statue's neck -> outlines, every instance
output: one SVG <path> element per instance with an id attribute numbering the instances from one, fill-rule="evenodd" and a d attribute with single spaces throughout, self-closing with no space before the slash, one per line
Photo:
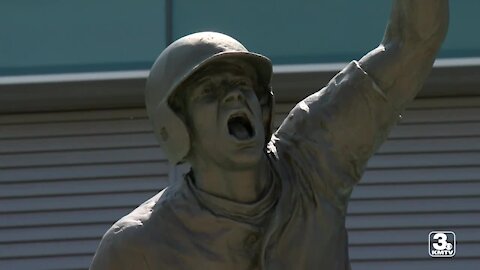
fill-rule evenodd
<path id="1" fill-rule="evenodd" d="M 262 158 L 257 165 L 250 168 L 239 170 L 229 170 L 215 165 L 205 166 L 195 166 L 192 163 L 193 174 L 195 186 L 199 189 L 210 194 L 237 202 L 246 203 L 250 203 L 259 200 L 264 193 L 271 181 L 269 174 L 268 160 L 264 154 Z"/>

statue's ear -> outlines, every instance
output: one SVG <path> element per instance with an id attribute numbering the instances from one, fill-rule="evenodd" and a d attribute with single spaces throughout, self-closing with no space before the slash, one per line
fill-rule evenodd
<path id="1" fill-rule="evenodd" d="M 161 103 L 156 108 L 153 117 L 152 116 L 153 122 L 154 132 L 160 145 L 166 153 L 170 161 L 175 164 L 182 161 L 187 155 L 190 149 L 190 135 L 186 124 L 182 120 L 177 113 L 172 110 L 168 105 Z"/>

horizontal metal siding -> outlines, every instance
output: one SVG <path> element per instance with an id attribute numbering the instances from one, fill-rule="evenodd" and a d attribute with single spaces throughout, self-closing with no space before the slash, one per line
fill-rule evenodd
<path id="1" fill-rule="evenodd" d="M 87 269 L 92 257 L 102 235 L 114 222 L 167 185 L 169 166 L 151 131 L 150 125 L 143 109 L 125 109 L 121 110 L 106 110 L 7 115 L 0 116 L 0 269 Z"/>
<path id="2" fill-rule="evenodd" d="M 349 245 L 352 268 L 356 270 L 387 269 L 477 269 L 480 264 L 480 97 L 420 99 L 412 103 L 399 120 L 398 126 L 393 129 L 387 140 L 370 160 L 361 182 L 354 190 L 349 205 L 347 223 L 349 234 Z M 457 255 L 452 259 L 442 260 L 430 258 L 428 254 L 428 233 L 433 230 L 453 230 L 457 237 Z M 275 121 L 275 126 L 279 126 L 294 104 L 281 104 L 278 108 L 279 117 Z"/>
<path id="3" fill-rule="evenodd" d="M 353 270 L 370 269 L 477 269 L 480 264 L 480 97 L 475 97 L 464 98 L 422 99 L 414 102 L 404 114 L 399 124 L 392 132 L 388 140 L 370 161 L 362 181 L 352 194 L 347 221 L 350 243 L 350 255 Z M 428 233 L 433 230 L 453 230 L 457 237 L 457 253 L 453 259 L 433 259 L 428 254 Z"/>
<path id="4" fill-rule="evenodd" d="M 102 235 L 112 223 L 167 185 L 169 167 L 151 132 L 151 128 L 143 109 L 123 109 L 80 112 L 4 115 L 0 119 L 0 269 L 86 269 Z M 350 243 L 350 253 L 353 269 L 474 269 L 480 261 L 480 98 L 427 99 L 415 101 L 394 130 L 389 139 L 371 160 L 361 183 L 352 194 L 347 221 Z M 428 232 L 435 229 L 449 229 L 457 232 L 458 244 L 457 256 L 452 260 L 436 260 L 428 257 L 426 244 Z M 276 122 L 277 127 L 293 104 L 278 104 Z"/>

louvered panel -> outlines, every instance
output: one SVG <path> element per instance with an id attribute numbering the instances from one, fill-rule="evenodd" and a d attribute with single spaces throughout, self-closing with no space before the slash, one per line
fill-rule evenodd
<path id="1" fill-rule="evenodd" d="M 141 191 L 137 190 L 133 193 L 124 193 L 85 195 L 71 195 L 48 197 L 36 197 L 8 199 L 0 200 L 0 214 L 11 213 L 36 212 L 73 210 L 84 209 L 93 209 L 116 208 L 120 207 L 125 208 L 129 207 L 134 208 L 143 202 L 148 198 L 152 197 L 156 194 L 155 190 L 151 190 Z"/>
<path id="2" fill-rule="evenodd" d="M 125 109 L 78 112 L 65 112 L 0 116 L 0 227 L 0 269 L 7 269 L 45 269 L 87 269 L 101 236 L 114 222 L 167 185 L 169 165 L 158 147 L 143 109 Z M 480 97 L 465 98 L 442 98 L 417 100 L 410 106 L 388 140 L 370 162 L 361 183 L 354 191 L 349 205 L 347 222 L 350 238 L 350 253 L 353 269 L 473 269 L 478 265 L 480 238 Z M 441 260 L 455 264 L 438 263 L 428 257 L 426 240 L 430 231 L 443 229 L 456 231 L 459 250 L 454 260 Z M 277 104 L 276 125 L 294 104 Z"/>
<path id="3" fill-rule="evenodd" d="M 146 119 L 140 119 L 138 120 L 112 120 L 90 121 L 55 123 L 45 123 L 23 124 L 8 125 L 0 126 L 0 139 L 8 139 L 29 138 L 42 137 L 65 136 L 91 135 L 102 134 L 128 133 L 137 132 L 143 132 L 152 130 L 150 122 Z"/>
<path id="4" fill-rule="evenodd" d="M 413 169 L 405 168 L 401 168 L 394 170 L 385 169 L 369 170 L 368 168 L 362 178 L 361 183 L 369 184 L 382 183 L 400 183 L 445 182 L 470 181 L 476 181 L 480 179 L 480 167 L 447 167 L 445 168 L 419 168 Z"/>
<path id="5" fill-rule="evenodd" d="M 21 154 L 5 154 L 0 156 L 0 168 L 23 168 L 57 166 L 74 165 L 91 164 L 135 162 L 168 162 L 166 157 L 158 146 L 156 147 L 138 147 L 131 149 L 118 149 L 77 151 L 37 153 Z"/>
<path id="6" fill-rule="evenodd" d="M 398 140 L 390 139 L 383 144 L 377 152 L 379 154 L 387 154 L 410 153 L 421 153 L 444 152 L 461 152 L 480 151 L 480 137 L 464 137 L 462 138 L 432 138 L 402 139 Z"/>
<path id="7" fill-rule="evenodd" d="M 347 219 L 347 229 L 351 229 L 355 230 L 362 229 L 375 229 L 379 230 L 399 228 L 433 228 L 453 228 L 459 226 L 463 227 L 467 226 L 472 227 L 480 227 L 480 214 L 477 212 L 469 212 L 464 213 L 460 212 L 461 213 L 439 213 L 399 214 L 391 215 L 387 214 L 371 215 L 367 214 L 363 215 L 349 215 Z"/>
<path id="8" fill-rule="evenodd" d="M 389 197 L 378 194 L 376 194 L 378 199 L 366 198 L 368 199 L 360 198 L 364 195 L 361 190 L 355 190 L 349 205 L 348 214 L 353 215 L 378 214 L 391 214 L 414 213 L 433 213 L 456 212 L 473 212 L 480 214 L 480 196 L 476 197 L 452 197 L 451 193 L 444 197 L 436 197 L 435 190 L 433 190 L 428 196 L 419 198 L 405 197 L 393 199 Z M 393 187 L 383 186 L 386 191 Z M 411 191 L 415 189 L 415 186 L 410 186 Z M 354 198 L 358 193 L 359 199 Z"/>
<path id="9" fill-rule="evenodd" d="M 38 270 L 73 270 L 88 269 L 88 265 L 90 264 L 92 257 L 91 253 L 85 254 L 65 256 L 37 257 L 24 258 L 18 259 L 4 260 L 0 260 L 0 269 L 31 270 L 33 269 Z"/>
<path id="10" fill-rule="evenodd" d="M 368 169 L 388 169 L 403 168 L 442 167 L 469 166 L 480 166 L 480 151 L 478 152 L 467 152 L 445 153 L 424 154 L 424 153 L 401 154 L 381 155 L 377 155 L 371 158 L 368 164 Z"/>
<path id="11" fill-rule="evenodd" d="M 39 269 L 38 265 L 47 269 L 87 269 L 93 254 L 103 233 L 117 220 L 128 213 L 167 185 L 169 166 L 165 156 L 154 139 L 149 122 L 146 118 L 144 109 L 117 110 L 10 115 L 0 116 L 0 269 Z"/>
<path id="12" fill-rule="evenodd" d="M 353 230 L 349 232 L 349 244 L 352 246 L 379 245 L 399 245 L 417 243 L 424 243 L 429 233 L 436 227 L 431 229 L 396 229 L 374 230 Z M 467 228 L 455 227 L 453 228 L 456 233 L 457 240 L 461 246 L 464 243 L 480 243 L 480 228 Z"/>
<path id="13" fill-rule="evenodd" d="M 29 197 L 35 197 L 58 196 L 64 194 L 74 195 L 79 194 L 106 193 L 121 193 L 151 190 L 156 190 L 163 189 L 168 183 L 168 175 L 162 175 L 160 176 L 146 176 L 126 177 L 106 178 L 82 179 L 50 181 L 27 182 L 23 183 L 19 182 L 2 185 L 0 192 L 0 199 Z"/>
<path id="14" fill-rule="evenodd" d="M 437 98 L 421 98 L 417 99 L 413 102 L 408 105 L 408 109 L 432 109 L 453 108 L 457 108 L 480 107 L 480 96 L 470 96 L 466 97 L 457 97 L 445 98 L 441 97 Z"/>
<path id="15" fill-rule="evenodd" d="M 289 112 L 295 105 L 296 104 L 290 103 L 278 103 L 280 104 L 275 104 L 275 116 L 282 121 Z"/>
<path id="16" fill-rule="evenodd" d="M 0 229 L 7 228 L 40 227 L 38 226 L 58 226 L 62 225 L 65 226 L 85 224 L 89 224 L 108 223 L 112 224 L 120 218 L 132 211 L 136 206 L 135 207 L 121 208 L 89 209 L 68 211 L 59 211 L 24 213 L 14 213 L 2 214 L 2 219 L 0 219 Z M 105 232 L 99 232 L 99 235 L 103 234 Z"/>
<path id="17" fill-rule="evenodd" d="M 397 260 L 404 259 L 408 260 L 423 259 L 429 258 L 428 251 L 422 238 L 418 243 L 414 244 L 394 245 L 382 245 L 350 246 L 350 258 L 352 261 L 359 260 Z M 475 243 L 459 243 L 462 247 L 462 252 L 458 252 L 455 256 L 455 260 L 465 258 L 476 258 L 480 252 L 480 241 Z M 390 269 L 389 267 L 384 269 Z"/>
<path id="18" fill-rule="evenodd" d="M 410 184 L 393 184 L 383 185 L 379 184 L 375 185 L 363 185 L 357 186 L 352 194 L 352 199 L 355 200 L 377 199 L 418 198 L 424 198 L 455 197 L 469 197 L 476 196 L 480 197 L 480 179 L 476 182 L 456 182 L 448 183 Z"/>
<path id="19" fill-rule="evenodd" d="M 395 128 L 387 143 L 381 148 L 378 154 L 370 160 L 367 171 L 362 182 L 366 184 L 358 186 L 352 195 L 347 222 L 350 233 L 350 255 L 353 269 L 411 269 L 475 269 L 469 260 L 478 262 L 480 258 L 479 219 L 480 215 L 478 185 L 480 180 L 479 159 L 476 151 L 480 148 L 478 137 L 463 137 L 477 135 L 478 114 L 472 116 L 461 110 L 438 110 L 439 120 L 432 119 L 437 111 L 407 111 L 401 125 Z M 457 235 L 457 254 L 454 259 L 456 264 L 433 264 L 427 250 L 428 233 L 433 230 L 453 230 Z M 431 123 L 445 123 L 452 120 L 450 130 L 445 129 L 444 125 Z M 420 263 L 415 260 L 430 260 Z M 409 122 L 407 117 L 414 119 Z M 462 261 L 463 257 L 469 261 Z M 409 131 L 418 128 L 413 132 Z"/>
<path id="20" fill-rule="evenodd" d="M 156 162 L 146 162 L 132 163 L 124 162 L 126 163 L 90 165 L 83 165 L 55 167 L 24 168 L 12 169 L 2 169 L 0 172 L 0 183 L 7 183 L 27 181 L 30 182 L 50 180 L 63 180 L 83 178 L 88 178 L 92 179 L 101 178 L 140 176 L 163 175 L 168 172 L 168 164 Z"/>
<path id="21" fill-rule="evenodd" d="M 101 149 L 112 149 L 121 147 L 125 148 L 144 147 L 148 147 L 157 146 L 158 144 L 152 132 L 148 131 L 143 133 L 117 134 L 94 135 L 84 136 L 55 137 L 53 138 L 35 138 L 13 139 L 0 141 L 0 154 L 21 153 L 44 152 L 61 151 L 78 150 Z"/>
<path id="22" fill-rule="evenodd" d="M 42 242 L 20 243 L 0 244 L 0 250 L 3 250 L 0 254 L 0 259 L 18 259 L 32 257 L 66 256 L 73 255 L 88 254 L 95 249 L 98 244 L 99 239 L 90 239 L 86 240 L 76 240 L 62 241 Z"/>
<path id="23" fill-rule="evenodd" d="M 101 232 L 105 232 L 111 225 L 110 222 L 99 224 L 90 224 L 66 226 L 55 226 L 12 228 L 0 230 L 0 244 L 19 243 L 24 243 L 46 241 L 66 240 L 85 239 L 96 239 L 101 236 Z"/>
<path id="24" fill-rule="evenodd" d="M 100 120 L 129 119 L 127 120 L 140 119 L 146 119 L 146 113 L 144 108 L 126 108 L 121 110 L 100 110 L 80 111 L 60 112 L 62 113 L 54 112 L 47 112 L 39 114 L 14 114 L 0 115 L 0 125 L 25 124 L 51 123 L 54 122 L 64 123 L 71 122 L 80 122 Z"/>
<path id="25" fill-rule="evenodd" d="M 370 161 L 366 172 L 359 186 L 355 188 L 349 205 L 347 225 L 350 232 L 350 250 L 353 269 L 476 269 L 480 258 L 480 155 L 480 97 L 454 99 L 427 99 L 414 102 L 404 114 L 387 141 Z M 454 265 L 438 264 L 430 268 L 430 262 L 418 263 L 414 260 L 432 260 L 427 253 L 428 233 L 436 229 L 444 229 L 456 231 L 460 251 L 465 248 L 470 250 L 454 258 L 460 263 Z M 275 120 L 274 125 L 279 126 L 293 104 L 281 105 L 279 117 Z M 463 258 L 478 260 L 476 265 L 459 261 Z M 407 267 L 412 262 L 420 267 Z M 374 263 L 382 260 L 388 262 L 383 264 Z"/>
<path id="26" fill-rule="evenodd" d="M 360 185 L 355 188 L 348 208 L 347 227 L 349 231 L 350 255 L 353 269 L 403 269 L 476 269 L 480 260 L 480 160 L 479 156 L 480 142 L 479 130 L 480 118 L 480 97 L 471 98 L 427 99 L 415 101 L 403 115 L 399 125 L 394 128 L 388 140 L 370 161 Z M 428 254 L 428 233 L 434 230 L 453 230 L 457 236 L 457 253 L 453 259 L 444 260 L 432 259 Z"/>
<path id="27" fill-rule="evenodd" d="M 407 110 L 402 114 L 402 118 L 401 123 L 406 123 L 410 124 L 419 123 L 425 123 L 448 122 L 455 122 L 480 121 L 480 107 L 473 107 L 469 108 L 453 108 L 431 109 L 413 109 Z"/>
<path id="28" fill-rule="evenodd" d="M 432 138 L 451 137 L 468 136 L 480 136 L 480 122 L 469 123 L 458 122 L 454 123 L 434 124 L 408 125 L 399 125 L 393 128 L 389 138 L 396 139 L 403 138 L 401 139 L 410 138 L 423 138 L 427 137 Z"/>

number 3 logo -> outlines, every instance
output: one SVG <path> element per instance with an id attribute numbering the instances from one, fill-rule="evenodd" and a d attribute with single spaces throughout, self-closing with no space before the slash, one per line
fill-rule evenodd
<path id="1" fill-rule="evenodd" d="M 447 242 L 447 235 L 443 233 L 436 233 L 433 237 L 434 240 L 437 240 L 437 243 L 432 243 L 433 247 L 437 250 L 446 250 L 444 249 L 451 250 L 452 248 L 452 244 Z"/>

